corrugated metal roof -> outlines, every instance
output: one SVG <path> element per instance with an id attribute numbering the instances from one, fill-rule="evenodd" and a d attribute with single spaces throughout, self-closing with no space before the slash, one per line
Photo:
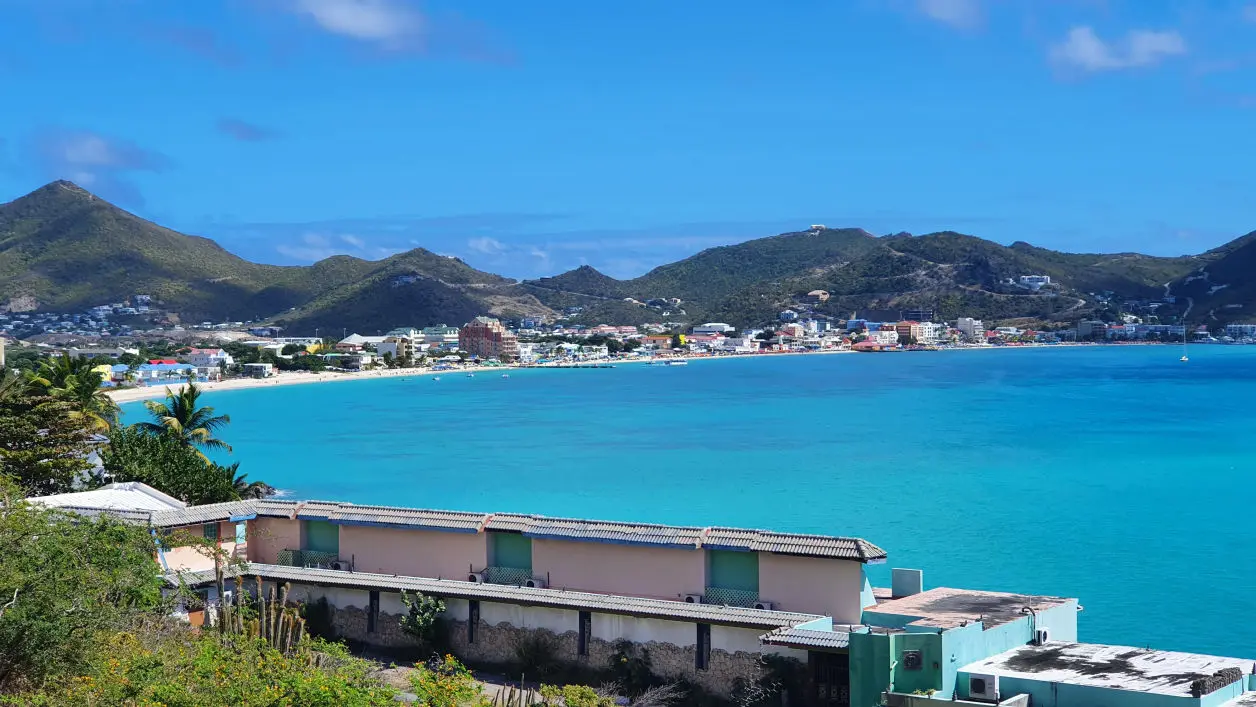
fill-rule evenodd
<path id="1" fill-rule="evenodd" d="M 706 528 L 549 517 L 508 513 L 496 514 L 364 505 L 319 501 L 302 502 L 266 499 L 197 506 L 154 513 L 151 522 L 158 527 L 190 525 L 251 515 L 344 523 L 458 532 L 504 531 L 521 533 L 532 538 L 600 542 L 661 547 L 765 552 L 868 562 L 884 560 L 887 553 L 878 546 L 858 538 L 772 532 L 752 529 L 717 527 Z"/>
<path id="2" fill-rule="evenodd" d="M 701 546 L 701 528 L 568 519 L 534 517 L 533 521 L 523 532 L 525 536 L 547 539 L 580 540 L 626 544 L 635 544 L 695 549 Z"/>
<path id="3" fill-rule="evenodd" d="M 792 626 L 822 618 L 814 615 L 682 602 L 551 589 L 540 589 L 505 585 L 481 584 L 459 581 L 249 563 L 239 571 L 241 575 L 261 576 L 265 579 L 301 583 L 394 591 L 414 591 L 446 598 L 468 599 L 502 603 L 589 611 L 604 613 L 752 628 L 771 629 Z"/>
<path id="4" fill-rule="evenodd" d="M 364 506 L 349 504 L 342 504 L 330 515 L 330 520 L 334 523 L 379 525 L 383 526 L 423 528 L 465 532 L 479 532 L 489 516 L 481 513 L 430 510 L 377 506 Z"/>
<path id="5" fill-rule="evenodd" d="M 200 524 L 216 521 L 224 521 L 234 516 L 249 515 L 255 512 L 253 502 L 249 501 L 235 501 L 222 503 L 201 505 L 159 512 L 152 514 L 152 524 L 157 527 L 171 527 Z"/>
<path id="6" fill-rule="evenodd" d="M 865 561 L 885 559 L 886 555 L 884 550 L 861 539 L 829 536 L 781 533 L 769 532 L 760 532 L 750 549 L 754 551 L 860 560 Z"/>
<path id="7" fill-rule="evenodd" d="M 487 517 L 483 527 L 484 530 L 519 532 L 525 531 L 534 521 L 534 517 L 529 515 L 506 513 L 496 513 Z"/>
<path id="8" fill-rule="evenodd" d="M 343 505 L 349 505 L 335 502 L 325 501 L 309 501 L 305 502 L 297 502 L 296 517 L 305 520 L 329 520 L 339 509 Z"/>
<path id="9" fill-rule="evenodd" d="M 849 647 L 849 632 L 829 631 L 786 627 L 775 630 L 759 638 L 764 644 L 769 645 L 807 649 L 819 648 L 824 649 L 845 649 Z"/>
<path id="10" fill-rule="evenodd" d="M 710 549 L 738 550 L 749 551 L 756 538 L 760 535 L 760 531 L 751 529 L 745 529 L 721 527 L 712 527 L 706 529 L 703 534 L 703 546 Z"/>

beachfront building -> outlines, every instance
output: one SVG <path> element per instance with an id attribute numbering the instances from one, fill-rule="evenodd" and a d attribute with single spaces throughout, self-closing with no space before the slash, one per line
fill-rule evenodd
<path id="1" fill-rule="evenodd" d="M 427 327 L 422 330 L 422 339 L 426 347 L 444 350 L 456 350 L 459 345 L 460 330 L 456 327 L 441 324 L 433 327 Z"/>
<path id="2" fill-rule="evenodd" d="M 182 357 L 189 363 L 198 367 L 220 367 L 224 365 L 230 366 L 234 364 L 234 358 L 222 348 L 191 348 Z"/>
<path id="3" fill-rule="evenodd" d="M 962 317 L 957 320 L 957 329 L 964 337 L 970 340 L 985 340 L 985 326 L 982 320 L 969 317 Z"/>
<path id="4" fill-rule="evenodd" d="M 274 375 L 274 366 L 270 363 L 246 363 L 242 365 L 242 370 L 245 376 L 256 378 L 266 378 Z"/>
<path id="5" fill-rule="evenodd" d="M 377 345 L 376 352 L 381 357 L 389 356 L 392 360 L 397 361 L 404 359 L 412 358 L 414 353 L 413 343 L 414 339 L 403 335 L 390 335 L 384 337 L 384 341 Z"/>
<path id="6" fill-rule="evenodd" d="M 460 349 L 476 357 L 483 359 L 496 359 L 504 362 L 515 361 L 518 357 L 518 338 L 496 319 L 480 316 L 468 323 L 459 331 L 458 344 Z"/>
<path id="7" fill-rule="evenodd" d="M 1097 339 L 1102 339 L 1106 337 L 1107 324 L 1101 321 L 1093 320 L 1083 320 L 1078 322 L 1076 329 L 1078 340 Z"/>
<path id="8" fill-rule="evenodd" d="M 403 648 L 414 644 L 400 628 L 401 592 L 418 592 L 445 600 L 444 622 L 452 654 L 475 666 L 511 666 L 521 639 L 540 638 L 552 646 L 554 660 L 590 670 L 603 668 L 613 655 L 650 655 L 644 667 L 661 679 L 689 681 L 722 698 L 768 675 L 788 681 L 788 704 L 815 707 L 1010 705 L 1040 707 L 1251 707 L 1256 701 L 1252 660 L 1078 642 L 1079 603 L 1074 598 L 925 586 L 921 570 L 896 568 L 889 573 L 889 587 L 873 588 L 868 567 L 886 560 L 886 551 L 860 538 L 796 534 L 744 528 L 674 526 L 558 518 L 516 513 L 480 513 L 265 499 L 190 507 L 138 484 L 115 484 L 102 490 L 31 499 L 84 514 L 112 513 L 131 522 L 148 524 L 164 538 L 156 558 L 172 587 L 186 584 L 213 603 L 214 561 L 204 548 L 180 547 L 179 537 L 198 536 L 244 564 L 229 571 L 228 590 L 247 593 L 288 582 L 295 602 L 326 601 L 330 625 L 340 636 L 376 648 Z M 181 614 L 196 623 L 196 606 Z"/>
<path id="9" fill-rule="evenodd" d="M 71 348 L 66 351 L 70 358 L 77 359 L 84 359 L 107 358 L 116 360 L 125 354 L 138 355 L 138 349 L 118 348 Z"/>
<path id="10" fill-rule="evenodd" d="M 693 327 L 691 333 L 696 336 L 709 335 L 724 335 L 735 331 L 735 327 L 724 323 L 707 323 Z"/>

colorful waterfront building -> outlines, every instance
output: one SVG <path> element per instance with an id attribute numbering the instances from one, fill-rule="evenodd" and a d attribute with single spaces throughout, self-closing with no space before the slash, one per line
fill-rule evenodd
<path id="1" fill-rule="evenodd" d="M 497 359 L 505 362 L 517 360 L 519 354 L 517 337 L 496 319 L 480 316 L 468 323 L 459 331 L 458 342 L 460 349 L 482 359 Z"/>

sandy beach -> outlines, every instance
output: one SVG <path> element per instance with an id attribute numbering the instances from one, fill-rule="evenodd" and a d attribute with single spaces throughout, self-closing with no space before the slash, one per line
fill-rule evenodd
<path id="1" fill-rule="evenodd" d="M 556 368 L 569 367 L 573 364 L 556 362 L 521 366 L 513 365 L 464 367 L 439 371 L 428 368 L 389 369 L 355 372 L 329 372 L 319 373 L 297 372 L 280 372 L 268 378 L 245 378 L 197 384 L 206 392 L 247 389 L 299 384 L 309 384 L 397 377 L 452 375 L 482 372 L 503 372 L 523 368 Z M 161 385 L 113 390 L 109 392 L 110 397 L 119 404 L 144 400 L 162 398 L 186 384 L 180 380 Z M 750 354 L 684 355 L 674 357 L 692 360 L 714 360 L 760 356 L 806 356 L 856 353 L 848 349 L 835 349 L 818 351 L 800 351 Z M 998 350 L 1044 348 L 1046 344 L 1026 344 L 1011 346 L 970 346 L 940 349 L 944 351 L 959 350 Z M 588 365 L 648 364 L 652 359 L 647 357 L 581 362 Z M 1090 344 L 1062 343 L 1052 347 L 1083 346 Z"/>
<path id="2" fill-rule="evenodd" d="M 248 389 L 300 384 L 328 383 L 357 380 L 366 380 L 390 377 L 403 377 L 445 375 L 459 375 L 484 371 L 491 372 L 512 368 L 505 366 L 492 367 L 469 367 L 438 371 L 427 368 L 389 369 L 355 372 L 329 372 L 319 373 L 297 372 L 280 372 L 268 378 L 248 378 L 232 379 L 216 382 L 198 383 L 198 387 L 207 392 Z M 174 392 L 185 385 L 186 381 L 180 380 L 161 385 L 132 388 L 125 388 L 109 391 L 110 397 L 119 404 L 143 400 L 164 398 L 168 392 Z"/>

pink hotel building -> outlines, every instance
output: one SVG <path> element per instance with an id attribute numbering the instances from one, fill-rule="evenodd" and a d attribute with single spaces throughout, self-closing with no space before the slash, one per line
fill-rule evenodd
<path id="1" fill-rule="evenodd" d="M 509 665 L 520 632 L 548 630 L 569 660 L 603 668 L 621 640 L 648 647 L 654 671 L 662 677 L 683 677 L 726 695 L 738 678 L 752 680 L 760 674 L 762 654 L 774 654 L 808 663 L 807 648 L 764 644 L 763 635 L 813 622 L 859 624 L 864 608 L 877 603 L 863 567 L 886 558 L 884 550 L 862 539 L 717 527 L 686 527 L 556 518 L 506 513 L 491 514 L 367 506 L 342 503 L 262 500 L 177 508 L 151 513 L 153 527 L 201 533 L 246 562 L 246 589 L 258 576 L 266 582 L 289 582 L 296 600 L 326 600 L 339 636 L 383 647 L 402 647 L 410 642 L 398 627 L 401 591 L 415 591 L 444 598 L 452 650 L 470 664 Z M 212 561 L 189 547 L 163 549 L 158 559 L 172 584 L 186 583 L 214 601 Z"/>

